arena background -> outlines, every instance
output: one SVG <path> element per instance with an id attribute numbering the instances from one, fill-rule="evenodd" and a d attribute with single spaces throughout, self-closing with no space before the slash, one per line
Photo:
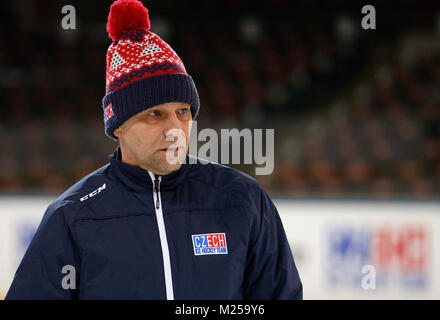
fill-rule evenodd
<path id="1" fill-rule="evenodd" d="M 209 128 L 273 128 L 275 132 L 275 168 L 271 175 L 255 176 L 254 165 L 231 165 L 255 177 L 273 198 L 282 218 L 303 283 L 305 299 L 439 299 L 440 292 L 440 5 L 433 1 L 383 1 L 371 2 L 341 1 L 205 1 L 153 0 L 144 2 L 150 13 L 152 30 L 169 43 L 182 59 L 189 74 L 194 78 L 201 100 L 198 129 Z M 105 27 L 111 1 L 78 1 L 18 0 L 0 2 L 0 101 L 1 105 L 0 130 L 0 296 L 4 298 L 19 263 L 48 204 L 76 181 L 106 163 L 117 144 L 105 136 L 101 101 L 105 93 L 105 53 L 110 42 Z M 73 5 L 76 10 L 76 30 L 64 30 L 61 26 L 63 5 Z M 361 25 L 363 6 L 369 4 L 376 8 L 376 30 L 364 30 Z M 365 265 L 375 269 L 375 288 L 364 288 L 365 276 L 372 276 Z"/>

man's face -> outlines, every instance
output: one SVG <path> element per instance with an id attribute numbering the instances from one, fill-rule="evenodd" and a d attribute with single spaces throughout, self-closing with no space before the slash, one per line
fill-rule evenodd
<path id="1" fill-rule="evenodd" d="M 192 118 L 189 104 L 177 102 L 169 102 L 148 109 L 130 118 L 114 131 L 114 135 L 118 137 L 122 155 L 122 161 L 128 164 L 148 170 L 156 174 L 163 175 L 167 174 L 179 169 L 183 161 L 188 150 L 189 142 L 189 135 Z"/>

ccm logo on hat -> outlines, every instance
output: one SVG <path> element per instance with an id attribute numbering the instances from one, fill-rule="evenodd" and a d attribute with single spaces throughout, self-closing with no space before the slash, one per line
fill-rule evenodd
<path id="1" fill-rule="evenodd" d="M 228 254 L 227 244 L 226 237 L 225 233 L 213 233 L 209 234 L 204 234 L 192 235 L 192 240 L 194 252 L 194 255 L 211 255 L 224 254 Z"/>
<path id="2" fill-rule="evenodd" d="M 105 119 L 106 122 L 111 118 L 115 115 L 114 114 L 112 107 L 112 104 L 110 103 L 105 109 L 104 111 Z"/>

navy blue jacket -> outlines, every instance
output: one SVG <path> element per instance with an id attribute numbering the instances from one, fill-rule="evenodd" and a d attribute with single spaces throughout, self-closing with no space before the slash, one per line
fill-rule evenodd
<path id="1" fill-rule="evenodd" d="M 255 179 L 235 169 L 187 156 L 187 163 L 196 159 L 197 164 L 183 164 L 180 169 L 160 178 L 145 170 L 128 165 L 120 161 L 120 151 L 117 147 L 109 163 L 82 179 L 50 204 L 19 266 L 5 299 L 302 299 L 302 284 L 278 213 L 270 198 Z"/>

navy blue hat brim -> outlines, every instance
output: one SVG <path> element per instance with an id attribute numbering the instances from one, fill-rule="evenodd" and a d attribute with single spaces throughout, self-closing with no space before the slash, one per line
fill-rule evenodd
<path id="1" fill-rule="evenodd" d="M 192 77 L 186 74 L 169 74 L 150 77 L 138 80 L 114 91 L 106 95 L 103 99 L 102 103 L 104 112 L 105 122 L 105 134 L 114 140 L 118 138 L 112 133 L 128 119 L 137 114 L 152 107 L 165 103 L 172 102 L 177 102 L 188 103 L 191 107 L 192 120 L 194 120 L 197 116 L 200 106 L 199 96 Z M 110 104 L 114 114 L 110 117 L 105 117 L 106 109 Z"/>

